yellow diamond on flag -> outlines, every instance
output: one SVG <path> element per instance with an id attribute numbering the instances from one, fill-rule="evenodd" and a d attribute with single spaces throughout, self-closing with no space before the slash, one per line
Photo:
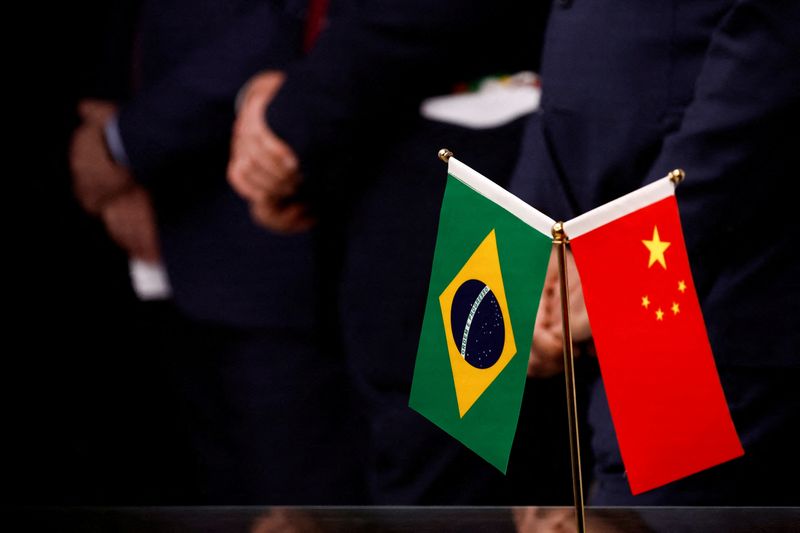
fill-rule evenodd
<path id="1" fill-rule="evenodd" d="M 495 231 L 491 230 L 439 297 L 460 417 L 464 416 L 477 400 L 488 388 L 517 352 L 507 305 L 499 259 Z"/>

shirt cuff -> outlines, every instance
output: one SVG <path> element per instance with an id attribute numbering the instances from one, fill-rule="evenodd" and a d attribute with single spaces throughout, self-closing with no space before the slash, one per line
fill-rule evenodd
<path id="1" fill-rule="evenodd" d="M 120 133 L 118 121 L 118 116 L 114 115 L 106 122 L 104 128 L 105 140 L 109 151 L 116 163 L 126 167 L 130 167 L 130 162 Z"/>

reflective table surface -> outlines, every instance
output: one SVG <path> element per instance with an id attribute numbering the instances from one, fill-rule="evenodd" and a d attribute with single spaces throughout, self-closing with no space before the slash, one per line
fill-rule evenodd
<path id="1" fill-rule="evenodd" d="M 504 533 L 575 532 L 574 509 L 557 507 L 519 507 L 511 508 L 489 507 L 296 507 L 288 508 L 266 507 L 121 507 L 117 508 L 20 507 L 3 509 L 3 531 L 105 532 L 171 532 L 322 533 L 401 532 L 416 533 L 477 532 Z M 800 508 L 586 508 L 587 531 L 600 533 L 623 532 L 800 532 Z"/>

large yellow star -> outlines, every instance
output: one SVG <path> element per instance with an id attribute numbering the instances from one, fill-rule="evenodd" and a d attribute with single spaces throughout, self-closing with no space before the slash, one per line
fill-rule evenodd
<path id="1" fill-rule="evenodd" d="M 649 257 L 648 268 L 650 268 L 656 261 L 665 269 L 667 269 L 664 254 L 665 250 L 670 246 L 671 242 L 662 241 L 661 242 L 656 225 L 654 227 L 652 240 L 642 240 L 642 243 L 646 246 L 650 253 Z"/>

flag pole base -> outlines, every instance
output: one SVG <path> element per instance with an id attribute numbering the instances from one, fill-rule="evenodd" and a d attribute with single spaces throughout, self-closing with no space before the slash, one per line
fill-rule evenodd
<path id="1" fill-rule="evenodd" d="M 579 432 L 576 402 L 573 343 L 570 323 L 568 282 L 566 265 L 568 240 L 563 228 L 563 222 L 558 222 L 553 226 L 552 233 L 558 257 L 562 314 L 562 327 L 564 343 L 564 365 L 568 414 L 574 504 L 576 513 L 577 533 L 585 533 L 585 508 L 583 494 L 580 453 Z"/>

